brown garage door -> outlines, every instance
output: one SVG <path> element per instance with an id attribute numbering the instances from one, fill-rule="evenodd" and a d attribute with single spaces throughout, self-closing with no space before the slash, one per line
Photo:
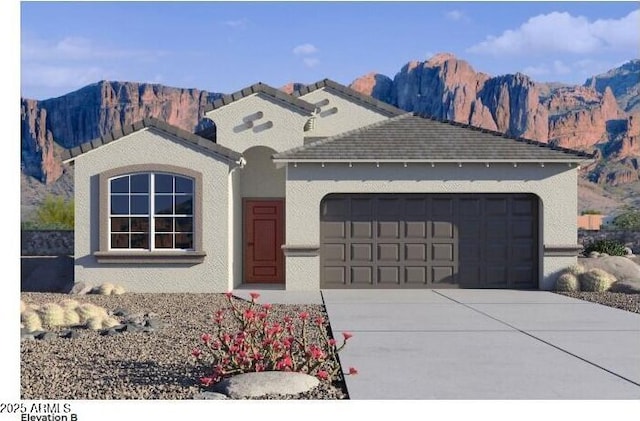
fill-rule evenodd
<path id="1" fill-rule="evenodd" d="M 529 289 L 538 287 L 538 201 L 534 195 L 522 194 L 332 194 L 325 197 L 321 204 L 321 284 L 322 288 L 502 288 Z"/>

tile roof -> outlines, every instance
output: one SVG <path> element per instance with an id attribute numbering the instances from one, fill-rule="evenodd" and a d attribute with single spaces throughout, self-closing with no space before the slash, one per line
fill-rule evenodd
<path id="1" fill-rule="evenodd" d="M 320 81 L 306 86 L 292 93 L 292 95 L 296 97 L 300 97 L 321 88 L 326 88 L 342 94 L 362 104 L 367 105 L 377 110 L 390 117 L 407 113 L 407 111 L 401 109 L 367 95 L 365 95 L 346 86 L 340 84 L 329 79 L 324 79 Z"/>
<path id="2" fill-rule="evenodd" d="M 265 84 L 259 82 L 255 84 L 229 95 L 226 95 L 205 107 L 205 113 L 219 108 L 256 93 L 262 93 L 275 99 L 289 104 L 308 114 L 312 114 L 316 109 L 315 105 L 309 103 L 303 100 Z"/>
<path id="3" fill-rule="evenodd" d="M 527 139 L 510 137 L 500 133 L 453 122 L 441 121 L 413 114 L 406 114 L 321 140 L 273 155 L 275 161 L 320 161 L 324 162 L 339 161 L 407 162 L 412 161 L 444 162 L 578 162 L 594 158 L 591 154 L 558 147 Z"/>
<path id="4" fill-rule="evenodd" d="M 199 136 L 155 118 L 146 118 L 131 124 L 123 126 L 121 130 L 115 130 L 105 135 L 82 144 L 78 146 L 64 151 L 62 157 L 63 161 L 70 160 L 82 154 L 145 128 L 153 128 L 210 151 L 234 161 L 238 160 L 243 156 L 237 152 L 217 144 L 208 139 Z"/>

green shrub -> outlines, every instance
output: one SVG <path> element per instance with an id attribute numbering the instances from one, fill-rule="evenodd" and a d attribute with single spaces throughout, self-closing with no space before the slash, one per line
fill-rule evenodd
<path id="1" fill-rule="evenodd" d="M 22 224 L 22 229 L 50 229 L 69 230 L 74 228 L 74 204 L 73 200 L 65 201 L 63 197 L 58 196 L 48 195 L 36 210 L 32 220 L 27 221 Z"/>
<path id="2" fill-rule="evenodd" d="M 592 252 L 595 251 L 599 253 L 605 253 L 611 256 L 625 256 L 625 245 L 615 240 L 604 239 L 602 240 L 598 240 L 586 245 L 584 249 L 584 254 L 587 255 Z"/>
<path id="3" fill-rule="evenodd" d="M 603 213 L 599 211 L 594 209 L 588 209 L 581 212 L 582 215 L 600 215 Z"/>
<path id="4" fill-rule="evenodd" d="M 632 209 L 627 209 L 617 216 L 614 219 L 611 224 L 616 228 L 624 230 L 640 230 L 640 210 Z"/>

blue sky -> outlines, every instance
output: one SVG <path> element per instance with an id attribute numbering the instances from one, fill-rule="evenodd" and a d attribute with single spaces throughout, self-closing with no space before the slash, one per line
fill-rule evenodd
<path id="1" fill-rule="evenodd" d="M 76 3 L 22 2 L 21 7 L 21 95 L 38 99 L 61 95 L 102 79 L 161 83 L 172 86 L 196 88 L 219 92 L 232 92 L 259 81 L 278 87 L 290 81 L 309 83 L 327 77 L 347 84 L 359 76 L 374 71 L 393 77 L 409 60 L 425 60 L 436 52 L 451 52 L 469 62 L 476 70 L 495 75 L 521 71 L 540 81 L 583 83 L 586 77 L 609 69 L 640 55 L 640 12 L 637 2 L 524 2 L 502 3 L 468 2 L 351 3 L 299 2 L 284 3 L 204 2 L 185 3 L 155 2 Z"/>

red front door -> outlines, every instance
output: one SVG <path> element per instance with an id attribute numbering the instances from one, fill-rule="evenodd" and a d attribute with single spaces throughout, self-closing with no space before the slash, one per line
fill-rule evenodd
<path id="1" fill-rule="evenodd" d="M 262 200 L 258 199 L 244 199 L 244 276 L 246 282 L 267 283 L 284 283 L 284 257 L 281 247 L 284 243 L 284 199 L 278 199 Z"/>

